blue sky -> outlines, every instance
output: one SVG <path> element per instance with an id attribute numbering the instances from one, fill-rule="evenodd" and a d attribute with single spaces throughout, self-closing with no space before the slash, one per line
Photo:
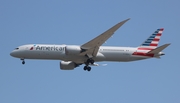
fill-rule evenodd
<path id="1" fill-rule="evenodd" d="M 180 13 L 179 0 L 153 0 L 149 1 L 139 0 L 105 0 L 101 1 L 93 0 L 88 1 L 78 0 L 75 1 L 63 0 L 0 0 L 0 28 L 1 42 L 0 85 L 0 103 L 51 103 L 49 102 L 58 103 L 62 102 L 65 103 L 115 103 L 180 103 L 180 82 L 179 47 Z M 151 59 L 142 61 L 130 62 L 126 63 L 120 62 L 102 62 L 108 64 L 107 66 L 93 67 L 91 72 L 84 71 L 81 66 L 72 71 L 63 71 L 59 69 L 59 61 L 51 60 L 26 60 L 26 64 L 22 65 L 20 60 L 12 57 L 9 54 L 14 48 L 20 45 L 32 43 L 61 44 L 76 44 L 80 45 L 90 40 L 119 22 L 128 18 L 132 18 L 128 22 L 119 29 L 104 45 L 127 46 L 138 46 L 158 28 L 165 28 L 160 42 L 160 46 L 166 43 L 172 43 L 164 52 L 167 54 L 160 59 Z"/>

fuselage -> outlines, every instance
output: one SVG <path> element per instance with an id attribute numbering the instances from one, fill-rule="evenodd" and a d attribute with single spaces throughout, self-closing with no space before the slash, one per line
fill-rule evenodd
<path id="1" fill-rule="evenodd" d="M 80 51 L 78 54 L 67 54 L 66 47 L 67 46 L 73 46 L 79 48 L 81 47 L 77 45 L 59 45 L 41 44 L 35 44 L 37 45 L 31 44 L 27 44 L 29 45 L 23 45 L 18 47 L 14 50 L 11 52 L 11 56 L 12 56 L 23 59 L 44 59 L 55 60 L 72 61 L 76 61 L 76 63 L 85 63 L 83 62 L 87 60 L 87 57 L 83 55 L 80 55 Z M 105 46 L 100 46 L 96 57 L 93 57 L 93 60 L 97 61 L 95 62 L 106 61 L 112 61 L 123 62 L 139 60 L 143 59 L 152 58 L 152 56 L 145 56 L 137 55 L 133 55 L 137 50 L 137 48 L 135 47 L 123 47 Z"/>

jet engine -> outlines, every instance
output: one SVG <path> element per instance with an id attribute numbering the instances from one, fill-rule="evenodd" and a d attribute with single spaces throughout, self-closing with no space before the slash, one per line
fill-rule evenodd
<path id="1" fill-rule="evenodd" d="M 66 46 L 65 49 L 65 54 L 68 55 L 77 55 L 81 52 L 81 48 L 78 46 Z"/>
<path id="2" fill-rule="evenodd" d="M 68 62 L 64 61 L 61 61 L 60 64 L 60 69 L 63 70 L 72 70 L 76 67 L 76 63 L 75 63 L 71 61 L 66 61 Z"/>

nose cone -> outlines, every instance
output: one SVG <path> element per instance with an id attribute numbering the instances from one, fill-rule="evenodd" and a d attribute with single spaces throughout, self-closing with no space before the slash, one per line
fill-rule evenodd
<path id="1" fill-rule="evenodd" d="M 15 52 L 13 51 L 9 54 L 13 57 L 15 57 Z"/>
<path id="2" fill-rule="evenodd" d="M 14 57 L 19 58 L 20 55 L 18 51 L 13 50 L 10 54 L 13 58 Z"/>

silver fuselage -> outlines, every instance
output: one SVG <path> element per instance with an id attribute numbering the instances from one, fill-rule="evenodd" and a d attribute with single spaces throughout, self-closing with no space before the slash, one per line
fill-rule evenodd
<path id="1" fill-rule="evenodd" d="M 78 54 L 72 55 L 67 55 L 65 52 L 65 47 L 68 45 L 58 45 L 40 44 L 32 45 L 34 44 L 27 44 L 29 45 L 24 45 L 20 46 L 14 50 L 10 53 L 11 56 L 23 59 L 42 59 L 55 60 L 72 61 L 76 62 L 77 63 L 84 63 L 87 59 L 87 57 L 83 55 Z M 104 46 L 100 46 L 99 50 L 96 57 L 93 57 L 93 58 L 96 62 L 105 61 L 112 61 L 123 62 L 139 60 L 150 58 L 153 58 L 151 57 L 146 56 L 142 56 L 132 55 L 132 54 L 137 51 L 137 48 L 129 47 L 120 47 Z"/>

